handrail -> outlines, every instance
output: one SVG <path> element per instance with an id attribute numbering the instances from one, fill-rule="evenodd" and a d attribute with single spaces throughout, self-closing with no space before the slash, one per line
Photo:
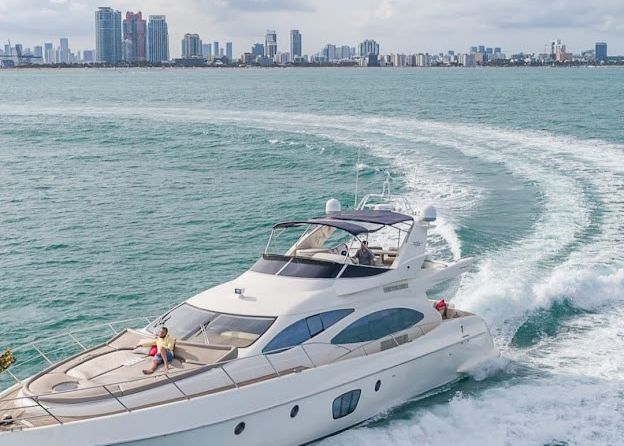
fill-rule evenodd
<path id="1" fill-rule="evenodd" d="M 409 338 L 407 343 L 427 334 L 423 328 L 440 325 L 436 322 L 413 327 L 364 344 L 352 349 L 342 345 L 318 342 L 307 343 L 292 347 L 287 350 L 280 349 L 273 351 L 204 365 L 192 370 L 203 372 L 211 370 L 219 370 L 232 384 L 235 389 L 239 389 L 244 386 L 258 381 L 256 380 L 236 380 L 225 367 L 246 361 L 263 358 L 275 374 L 257 377 L 260 378 L 269 379 L 282 376 L 279 369 L 269 357 L 273 354 L 284 353 L 288 351 L 292 352 L 299 348 L 308 360 L 313 368 L 337 362 L 354 353 L 361 351 L 363 355 L 368 356 L 367 348 L 373 344 L 379 344 L 386 340 L 392 339 L 396 347 L 400 345 L 395 336 L 396 334 L 417 328 L 420 333 Z M 19 401 L 23 402 L 28 401 L 34 403 L 29 405 L 19 405 L 14 408 L 4 410 L 13 411 L 38 407 L 59 424 L 63 424 L 62 420 L 52 412 L 53 408 L 43 405 L 40 400 L 42 398 L 92 390 L 101 389 L 126 412 L 131 412 L 132 408 L 128 407 L 121 399 L 124 395 L 118 396 L 108 387 L 130 384 L 151 379 L 165 378 L 168 384 L 173 385 L 182 396 L 187 400 L 210 391 L 213 388 L 206 388 L 192 394 L 186 393 L 176 382 L 178 378 L 182 379 L 189 370 L 169 370 L 149 376 L 140 376 L 133 379 L 110 383 L 27 396 L 0 399 L 0 404 Z M 336 357 L 332 356 L 328 361 L 318 363 L 314 361 L 308 350 L 315 346 L 330 347 L 334 350 L 343 350 L 344 353 Z M 287 370 L 294 371 L 304 364 L 295 365 L 289 364 Z M 11 420 L 14 422 L 28 418 L 18 417 Z M 162 400 L 163 403 L 170 400 Z"/>
<path id="2" fill-rule="evenodd" d="M 87 331 L 91 331 L 106 327 L 111 329 L 115 335 L 121 333 L 114 329 L 113 324 L 127 324 L 138 321 L 147 321 L 148 326 L 151 322 L 148 317 L 137 317 L 118 321 L 108 322 L 80 328 L 73 329 L 47 338 L 28 342 L 11 349 L 15 353 L 34 350 L 35 355 L 32 357 L 17 363 L 18 367 L 28 364 L 35 361 L 40 357 L 51 366 L 56 363 L 51 360 L 49 356 L 62 351 L 75 345 L 84 351 L 89 350 L 76 336 L 77 333 L 83 333 Z M 48 352 L 44 352 L 39 345 L 44 342 L 52 343 L 61 339 L 72 341 L 61 347 Z M 22 383 L 13 373 L 7 369 L 0 372 L 0 377 L 5 371 L 17 383 Z"/>

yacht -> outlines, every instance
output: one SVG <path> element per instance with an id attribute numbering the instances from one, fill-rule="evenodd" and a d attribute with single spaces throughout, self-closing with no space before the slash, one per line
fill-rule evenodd
<path id="1" fill-rule="evenodd" d="M 413 212 L 404 196 L 391 195 L 387 181 L 381 194 L 367 194 L 353 210 L 343 210 L 337 199 L 328 200 L 324 216 L 274 224 L 265 252 L 250 269 L 233 280 L 200 293 L 139 328 L 117 328 L 112 324 L 65 334 L 57 341 L 29 344 L 22 348 L 41 356 L 50 366 L 26 379 L 19 379 L 9 365 L 2 374 L 14 376 L 16 383 L 0 394 L 0 446 L 46 445 L 50 446 L 211 444 L 234 445 L 297 445 L 310 443 L 359 424 L 384 411 L 457 380 L 499 355 L 485 322 L 475 314 L 452 307 L 440 312 L 426 293 L 469 270 L 471 258 L 448 262 L 437 260 L 427 250 L 427 235 L 437 216 L 432 205 Z M 134 347 L 155 337 L 163 325 L 175 339 L 173 366 L 148 376 L 141 373 L 153 361 L 146 350 Z M 69 341 L 81 351 L 61 360 L 43 347 Z M 109 330 L 106 340 L 90 347 L 85 340 Z M 15 349 L 9 361 L 19 365 L 20 349 Z"/>

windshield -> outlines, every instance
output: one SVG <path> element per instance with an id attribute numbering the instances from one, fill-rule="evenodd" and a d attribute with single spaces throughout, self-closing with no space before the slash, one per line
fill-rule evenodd
<path id="1" fill-rule="evenodd" d="M 190 342 L 241 347 L 247 347 L 257 340 L 274 322 L 275 318 L 263 317 L 252 317 L 219 313 L 201 309 L 185 303 L 170 311 L 147 326 L 146 330 L 153 334 L 157 334 L 161 326 L 166 326 L 173 337 L 179 340 L 185 340 Z"/>
<path id="2" fill-rule="evenodd" d="M 216 313 L 200 309 L 185 303 L 174 308 L 148 325 L 145 329 L 156 336 L 162 326 L 166 326 L 173 337 L 177 339 L 185 339 L 192 334 L 202 325 L 207 323 L 216 317 Z"/>
<path id="3" fill-rule="evenodd" d="M 338 255 L 335 259 L 323 259 L 326 260 L 343 261 L 349 250 L 354 240 L 354 236 L 343 230 L 328 226 L 315 224 L 307 225 L 302 224 L 274 230 L 266 250 L 266 254 L 274 254 L 292 257 L 303 257 L 312 258 L 321 253 Z"/>

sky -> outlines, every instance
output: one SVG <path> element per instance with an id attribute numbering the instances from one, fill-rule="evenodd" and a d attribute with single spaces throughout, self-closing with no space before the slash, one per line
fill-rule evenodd
<path id="1" fill-rule="evenodd" d="M 279 51 L 289 51 L 289 29 L 299 29 L 303 36 L 303 50 L 306 55 L 316 53 L 327 43 L 355 46 L 364 39 L 374 39 L 380 44 L 382 53 L 445 52 L 450 49 L 461 52 L 467 52 L 470 46 L 479 45 L 502 48 L 504 52 L 542 52 L 546 42 L 560 38 L 572 53 L 592 48 L 596 41 L 607 41 L 610 55 L 624 55 L 624 0 L 331 0 L 40 0 L 0 0 L 0 48 L 9 40 L 30 47 L 52 41 L 57 46 L 59 37 L 68 37 L 72 51 L 94 48 L 94 12 L 98 6 L 109 6 L 122 11 L 142 11 L 145 19 L 150 14 L 163 14 L 167 16 L 170 38 L 170 51 L 173 58 L 180 55 L 180 42 L 185 32 L 198 33 L 204 42 L 233 41 L 235 56 L 248 51 L 253 42 L 263 42 L 266 29 L 277 30 Z"/>

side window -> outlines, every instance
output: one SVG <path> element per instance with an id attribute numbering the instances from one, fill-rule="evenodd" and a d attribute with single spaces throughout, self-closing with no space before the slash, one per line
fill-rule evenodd
<path id="1" fill-rule="evenodd" d="M 411 309 L 403 308 L 397 308 L 393 309 L 388 309 L 372 313 L 352 323 L 332 339 L 332 344 L 347 344 L 372 341 L 386 336 L 396 332 L 404 330 L 420 322 L 425 316 L 421 313 Z"/>
<path id="2" fill-rule="evenodd" d="M 303 319 L 292 324 L 283 330 L 272 339 L 263 349 L 263 353 L 281 351 L 299 345 L 324 331 L 354 311 L 353 309 L 342 309 L 323 313 Z"/>
<path id="3" fill-rule="evenodd" d="M 346 416 L 350 414 L 355 411 L 361 395 L 361 390 L 357 389 L 346 393 L 338 397 L 333 401 L 332 410 L 333 418 L 338 419 Z"/>

